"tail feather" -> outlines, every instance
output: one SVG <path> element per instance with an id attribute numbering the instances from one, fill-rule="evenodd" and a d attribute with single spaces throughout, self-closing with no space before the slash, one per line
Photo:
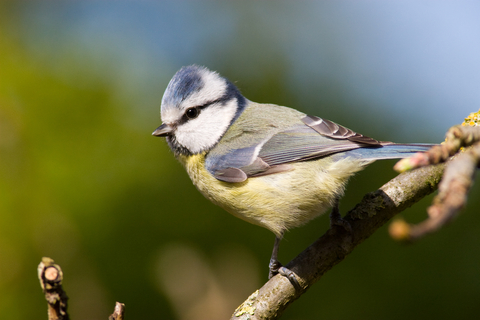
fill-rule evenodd
<path id="1" fill-rule="evenodd" d="M 348 157 L 358 158 L 369 161 L 385 159 L 396 159 L 409 157 L 418 152 L 422 152 L 426 151 L 436 144 L 393 144 L 387 144 L 377 148 L 360 148 L 348 151 L 343 153 L 343 156 Z"/>

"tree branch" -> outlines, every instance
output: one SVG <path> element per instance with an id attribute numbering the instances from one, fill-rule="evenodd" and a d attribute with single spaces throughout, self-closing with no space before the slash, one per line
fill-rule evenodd
<path id="1" fill-rule="evenodd" d="M 369 237 L 379 228 L 395 215 L 411 206 L 427 195 L 436 190 L 445 165 L 441 164 L 415 170 L 401 174 L 374 192 L 367 194 L 355 208 L 348 212 L 344 219 L 352 226 L 351 234 L 339 227 L 332 227 L 321 237 L 294 259 L 286 266 L 296 274 L 302 289 L 296 291 L 286 277 L 278 275 L 269 280 L 264 286 L 255 292 L 240 306 L 235 311 L 231 319 L 277 319 L 288 306 L 292 302 L 297 299 L 312 285 L 320 279 L 322 275 L 344 259 L 353 249 Z"/>

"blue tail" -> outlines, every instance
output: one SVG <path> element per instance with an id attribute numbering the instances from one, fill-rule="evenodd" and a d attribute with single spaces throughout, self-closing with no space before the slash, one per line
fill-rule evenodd
<path id="1" fill-rule="evenodd" d="M 426 151 L 436 144 L 387 144 L 381 147 L 360 148 L 348 151 L 342 153 L 342 157 L 349 157 L 358 158 L 369 161 L 367 160 L 394 159 L 405 158 L 411 156 L 417 152 L 421 152 Z"/>

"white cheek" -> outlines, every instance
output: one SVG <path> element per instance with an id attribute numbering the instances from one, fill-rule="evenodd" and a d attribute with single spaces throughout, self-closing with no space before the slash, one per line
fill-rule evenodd
<path id="1" fill-rule="evenodd" d="M 189 121 L 177 127 L 175 134 L 176 141 L 193 153 L 199 153 L 203 151 L 211 149 L 220 139 L 227 129 L 236 112 L 236 100 L 231 100 L 225 105 L 212 105 L 201 111 L 200 115 L 195 119 Z"/>

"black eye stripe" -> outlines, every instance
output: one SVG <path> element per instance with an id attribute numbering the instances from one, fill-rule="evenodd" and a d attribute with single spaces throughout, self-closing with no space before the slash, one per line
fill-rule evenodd
<path id="1" fill-rule="evenodd" d="M 178 123 L 178 125 L 185 123 L 190 120 L 197 118 L 200 113 L 200 111 L 210 106 L 211 105 L 219 103 L 225 104 L 227 101 L 231 100 L 231 97 L 225 96 L 224 96 L 220 98 L 206 103 L 202 105 L 197 106 L 188 108 L 185 112 L 182 117 Z M 198 111 L 195 117 L 188 117 L 187 112 L 192 109 L 196 109 Z"/>
<path id="2" fill-rule="evenodd" d="M 197 106 L 197 108 L 202 109 L 204 109 L 210 106 L 210 105 L 218 103 L 223 101 L 225 100 L 221 98 L 210 102 L 208 102 L 200 106 Z"/>
<path id="3" fill-rule="evenodd" d="M 197 117 L 200 113 L 200 111 L 208 107 L 213 104 L 219 103 L 220 102 L 224 102 L 222 101 L 226 100 L 221 98 L 204 104 L 199 106 L 188 108 L 185 112 L 181 120 L 181 123 L 184 123 Z M 195 115 L 193 110 L 197 110 Z"/>

